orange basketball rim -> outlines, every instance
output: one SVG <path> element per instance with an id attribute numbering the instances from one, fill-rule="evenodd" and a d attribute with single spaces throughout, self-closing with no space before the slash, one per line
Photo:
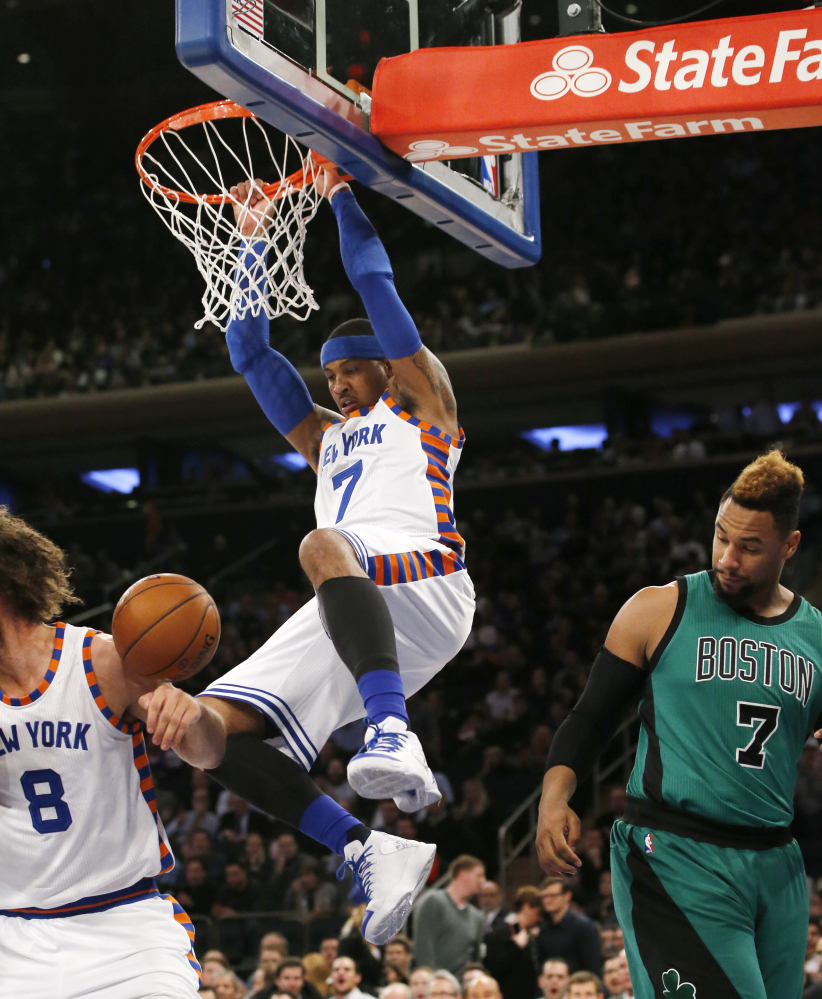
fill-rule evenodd
<path id="1" fill-rule="evenodd" d="M 192 204 L 202 203 L 221 204 L 226 200 L 227 192 L 206 194 L 196 194 L 163 186 L 144 166 L 143 157 L 156 140 L 169 131 L 178 132 L 193 126 L 225 119 L 240 118 L 258 119 L 252 112 L 231 100 L 225 99 L 199 105 L 171 116 L 152 128 L 139 143 L 135 155 L 135 166 L 143 184 L 162 196 Z M 271 184 L 263 184 L 261 189 L 264 196 L 270 200 L 277 200 L 290 191 L 298 190 L 314 180 L 318 169 L 332 161 L 310 150 L 305 158 L 302 167 L 283 179 Z"/>

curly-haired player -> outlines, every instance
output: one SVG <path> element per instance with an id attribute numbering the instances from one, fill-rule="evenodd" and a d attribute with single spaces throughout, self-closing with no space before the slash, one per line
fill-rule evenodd
<path id="1" fill-rule="evenodd" d="M 45 999 L 96 995 L 103 999 L 144 999 L 148 996 L 195 999 L 200 971 L 192 950 L 193 928 L 179 904 L 158 892 L 155 876 L 172 868 L 173 858 L 157 810 L 140 722 L 156 697 L 187 719 L 186 696 L 159 681 L 127 675 L 109 635 L 53 621 L 64 606 L 77 602 L 71 591 L 63 552 L 51 541 L 0 506 L 0 839 L 3 845 L 3 874 L 0 885 L 0 994 Z M 174 736 L 162 729 L 154 741 Z"/>
<path id="2" fill-rule="evenodd" d="M 536 847 L 545 870 L 569 873 L 580 863 L 573 849 L 581 826 L 567 803 L 636 696 L 640 695 L 641 734 L 624 817 L 614 825 L 611 844 L 613 891 L 636 999 L 676 995 L 722 999 L 801 999 L 809 901 L 802 857 L 790 831 L 797 764 L 808 736 L 822 726 L 822 614 L 779 582 L 786 559 L 793 557 L 800 539 L 797 522 L 804 481 L 802 471 L 775 449 L 746 467 L 722 498 L 715 524 L 712 569 L 640 591 L 626 603 L 615 618 L 580 701 L 556 735 L 549 754 Z"/>

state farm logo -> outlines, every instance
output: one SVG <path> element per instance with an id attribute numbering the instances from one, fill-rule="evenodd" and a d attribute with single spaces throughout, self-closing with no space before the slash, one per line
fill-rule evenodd
<path id="1" fill-rule="evenodd" d="M 448 142 L 440 140 L 420 140 L 410 143 L 409 147 L 411 151 L 403 156 L 407 161 L 418 162 L 441 158 L 457 158 L 479 153 L 478 147 L 468 146 L 450 146 Z"/>
<path id="2" fill-rule="evenodd" d="M 612 81 L 611 74 L 606 70 L 592 66 L 595 54 L 588 48 L 581 45 L 571 45 L 558 51 L 552 60 L 553 70 L 539 75 L 532 82 L 530 86 L 531 94 L 537 99 L 546 101 L 560 98 L 570 91 L 581 97 L 595 97 L 607 91 Z"/>

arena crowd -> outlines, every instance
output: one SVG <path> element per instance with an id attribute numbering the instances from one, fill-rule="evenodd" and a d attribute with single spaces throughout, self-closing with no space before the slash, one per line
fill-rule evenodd
<path id="1" fill-rule="evenodd" d="M 814 220 L 821 214 L 817 149 L 804 130 L 776 134 L 736 135 L 678 144 L 672 157 L 670 143 L 550 154 L 541 158 L 543 256 L 534 268 L 508 271 L 495 266 L 380 196 L 361 191 L 361 200 L 392 255 L 397 284 L 428 346 L 437 351 L 509 344 L 540 344 L 708 323 L 726 318 L 822 306 L 822 238 Z M 233 374 L 222 334 L 212 326 L 195 329 L 202 287 L 193 260 L 160 223 L 140 195 L 137 179 L 123 154 L 124 135 L 76 130 L 55 150 L 36 132 L 27 136 L 25 118 L 10 123 L 7 139 L 25 152 L 9 161 L 9 180 L 18 195 L 7 203 L 0 244 L 0 401 L 208 378 Z M 322 308 L 303 324 L 285 317 L 272 326 L 272 342 L 295 363 L 316 363 L 322 341 L 336 324 L 362 312 L 340 265 L 335 222 L 325 205 L 309 228 L 306 275 Z"/>

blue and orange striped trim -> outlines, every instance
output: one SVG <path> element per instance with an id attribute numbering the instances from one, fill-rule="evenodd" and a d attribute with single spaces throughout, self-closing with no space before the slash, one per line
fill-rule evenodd
<path id="1" fill-rule="evenodd" d="M 352 411 L 348 416 L 341 414 L 339 420 L 329 421 L 322 425 L 321 432 L 323 434 L 331 427 L 339 424 L 343 424 L 353 418 L 367 416 L 375 407 L 371 406 Z"/>
<path id="2" fill-rule="evenodd" d="M 405 411 L 393 399 L 387 391 L 380 397 L 395 414 L 405 421 L 419 428 L 426 433 L 435 436 L 449 447 L 454 447 L 458 449 L 462 449 L 465 439 L 464 429 L 459 428 L 459 438 L 456 440 L 448 434 L 437 427 L 431 424 L 413 417 Z"/>
<path id="3" fill-rule="evenodd" d="M 452 496 L 451 477 L 447 467 L 451 446 L 460 449 L 464 446 L 465 434 L 461 427 L 458 441 L 433 425 L 415 418 L 402 409 L 386 392 L 381 398 L 395 415 L 419 429 L 422 449 L 426 454 L 428 465 L 425 473 L 433 494 L 439 535 L 436 541 L 451 549 L 460 557 L 464 554 L 464 540 L 457 530 L 452 507 Z"/>
<path id="4" fill-rule="evenodd" d="M 399 583 L 413 582 L 423 579 L 449 575 L 465 569 L 465 564 L 457 554 L 452 552 L 445 553 L 435 550 L 428 552 L 412 552 L 371 556 L 367 557 L 366 571 L 371 579 L 378 585 L 393 585 Z"/>
<path id="5" fill-rule="evenodd" d="M 14 916 L 26 919 L 42 919 L 61 918 L 109 909 L 159 895 L 157 884 L 154 878 L 144 878 L 129 887 L 100 895 L 87 897 L 53 909 L 25 908 L 6 910 L 0 910 L 1 916 Z"/>
<path id="6" fill-rule="evenodd" d="M 101 692 L 93 667 L 91 652 L 91 643 L 97 631 L 88 630 L 84 638 L 82 650 L 85 675 L 92 696 L 99 710 L 110 724 L 119 731 L 131 736 L 133 757 L 140 780 L 140 790 L 153 816 L 158 833 L 161 864 L 159 875 L 170 871 L 174 865 L 174 858 L 161 833 L 154 786 L 140 722 L 126 723 L 111 710 Z"/>
<path id="7" fill-rule="evenodd" d="M 164 893 L 161 897 L 172 904 L 175 921 L 179 923 L 186 931 L 191 942 L 191 945 L 187 957 L 189 963 L 201 980 L 202 976 L 202 970 L 194 951 L 195 930 L 190 918 L 178 901 L 172 896 Z"/>
<path id="8" fill-rule="evenodd" d="M 21 707 L 32 703 L 40 698 L 50 686 L 56 674 L 62 654 L 66 625 L 59 621 L 55 626 L 55 637 L 52 657 L 46 672 L 43 678 L 35 689 L 29 694 L 18 698 L 9 696 L 0 689 L 0 701 L 5 705 L 13 707 Z"/>
<path id="9" fill-rule="evenodd" d="M 153 816 L 158 833 L 161 865 L 159 873 L 164 875 L 174 867 L 174 858 L 161 833 L 160 821 L 153 780 L 143 735 L 138 724 L 138 731 L 132 734 L 132 748 L 134 763 L 140 778 L 140 790 Z"/>
<path id="10" fill-rule="evenodd" d="M 105 700 L 100 689 L 93 667 L 91 651 L 91 646 L 93 639 L 98 632 L 94 630 L 88 629 L 84 637 L 82 647 L 82 657 L 86 680 L 95 703 L 102 714 L 112 726 L 125 734 L 133 734 L 141 731 L 140 722 L 131 723 L 125 722 L 112 711 Z"/>

